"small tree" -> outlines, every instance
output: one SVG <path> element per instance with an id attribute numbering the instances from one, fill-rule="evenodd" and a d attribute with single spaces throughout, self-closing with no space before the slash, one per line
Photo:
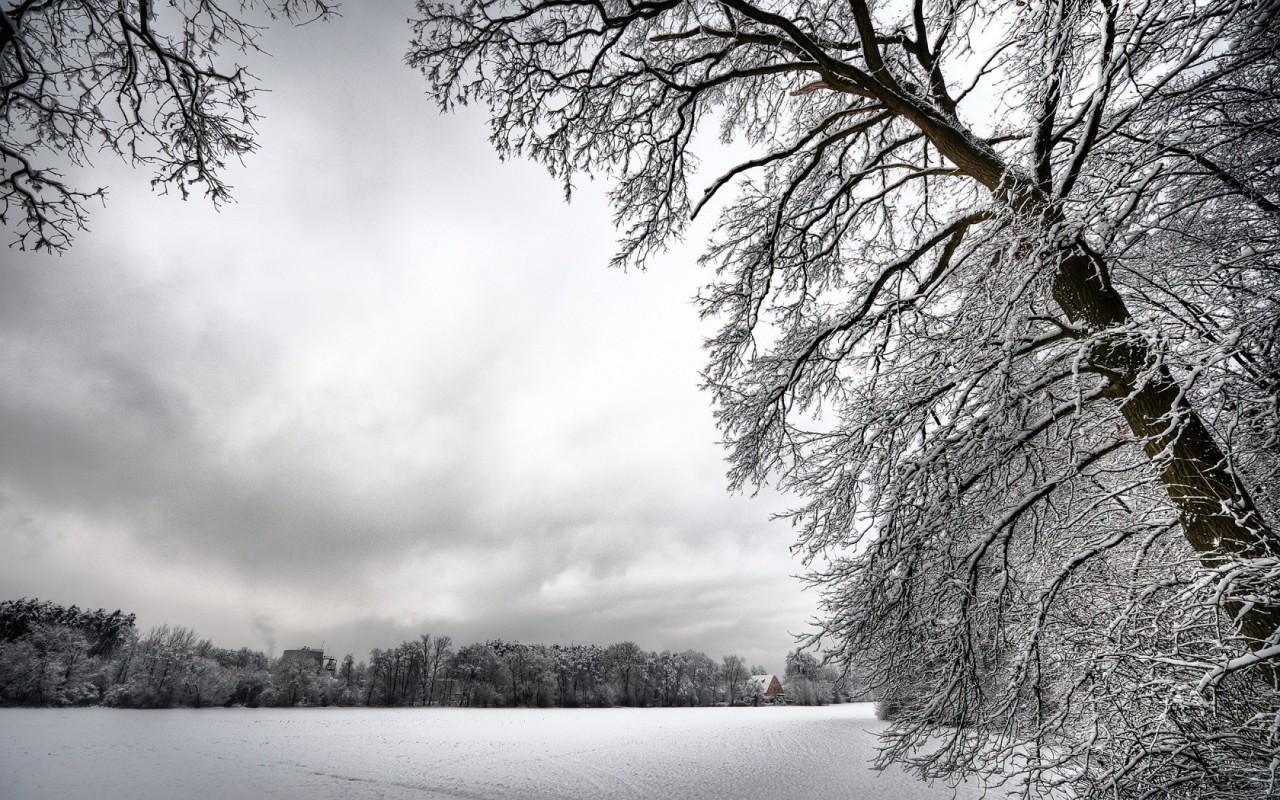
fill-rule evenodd
<path id="1" fill-rule="evenodd" d="M 731 706 L 736 700 L 744 697 L 746 693 L 746 683 L 749 676 L 744 659 L 736 655 L 727 655 L 722 657 L 721 677 L 725 690 L 727 700 Z"/>
<path id="2" fill-rule="evenodd" d="M 614 688 L 617 703 L 628 706 L 640 705 L 640 688 L 647 659 L 647 655 L 635 642 L 625 641 L 608 646 L 604 652 L 604 661 L 608 676 Z"/>

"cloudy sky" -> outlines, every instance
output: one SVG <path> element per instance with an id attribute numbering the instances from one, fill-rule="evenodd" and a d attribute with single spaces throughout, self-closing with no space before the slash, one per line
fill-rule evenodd
<path id="1" fill-rule="evenodd" d="M 151 195 L 146 175 L 103 160 L 92 178 L 112 190 L 71 253 L 61 258 L 5 251 L 0 277 L 0 465 L 0 594 L 134 610 L 141 624 L 184 623 L 225 646 L 290 647 L 307 643 L 358 654 L 424 631 L 480 639 L 607 643 L 628 637 L 651 649 L 697 647 L 715 656 L 734 651 L 774 669 L 813 613 L 814 599 L 795 579 L 788 526 L 768 520 L 782 499 L 729 495 L 708 397 L 697 389 L 704 325 L 689 300 L 705 277 L 695 265 L 699 235 L 640 274 L 609 270 L 614 236 L 600 186 L 585 185 L 570 206 L 539 166 L 499 162 L 488 147 L 480 113 L 441 117 L 423 94 L 425 83 L 402 64 L 410 3 L 354 9 L 334 23 L 273 31 L 264 42 L 274 57 L 250 62 L 271 93 L 261 96 L 260 152 L 230 176 L 238 201 L 217 214 L 205 203 Z"/>

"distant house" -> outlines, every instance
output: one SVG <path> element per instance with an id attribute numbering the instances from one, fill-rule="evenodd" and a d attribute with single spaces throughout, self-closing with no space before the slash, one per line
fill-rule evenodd
<path id="1" fill-rule="evenodd" d="M 331 657 L 325 658 L 323 649 L 315 649 L 305 646 L 299 649 L 286 649 L 281 656 L 281 663 L 295 663 L 306 666 L 314 665 L 316 673 L 323 671 L 334 672 L 335 668 L 335 659 Z"/>
<path id="2" fill-rule="evenodd" d="M 784 692 L 782 685 L 776 675 L 769 674 L 751 675 L 748 680 L 748 695 L 758 702 L 767 702 L 774 703 L 783 701 Z"/>

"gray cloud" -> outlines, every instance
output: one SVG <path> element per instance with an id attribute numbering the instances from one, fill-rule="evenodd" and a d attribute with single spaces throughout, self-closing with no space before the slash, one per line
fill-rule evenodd
<path id="1" fill-rule="evenodd" d="M 475 638 L 606 642 L 629 637 L 646 646 L 732 651 L 775 664 L 814 608 L 791 575 L 790 531 L 767 520 L 778 499 L 726 495 L 722 458 L 706 397 L 696 390 L 703 326 L 689 302 L 700 280 L 691 249 L 678 249 L 647 273 L 627 275 L 605 269 L 613 241 L 601 187 L 589 184 L 565 207 L 558 186 L 533 164 L 501 164 L 488 149 L 480 115 L 438 116 L 401 60 L 407 12 L 359 10 L 334 24 L 277 32 L 268 44 L 277 57 L 253 66 L 273 92 L 263 96 L 262 148 L 235 177 L 238 202 L 215 214 L 205 204 L 149 195 L 144 175 L 102 165 L 113 192 L 71 254 L 61 259 L 9 253 L 0 275 L 0 542 L 13 557 L 0 564 L 0 593 L 136 609 L 143 623 L 183 622 L 228 645 L 317 642 L 356 652 L 425 630 Z"/>

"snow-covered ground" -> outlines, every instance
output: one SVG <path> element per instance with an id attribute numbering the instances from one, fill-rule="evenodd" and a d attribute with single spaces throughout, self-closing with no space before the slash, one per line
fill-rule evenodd
<path id="1" fill-rule="evenodd" d="M 867 703 L 831 707 L 555 710 L 379 709 L 260 709 L 140 711 L 101 709 L 0 709 L 0 794 L 7 800 L 101 798 L 461 798 L 690 798 L 783 800 L 790 798 L 917 800 L 952 797 L 949 787 L 925 785 L 894 771 L 878 773 L 869 768 L 880 723 Z M 977 796 L 962 789 L 960 798 Z"/>

